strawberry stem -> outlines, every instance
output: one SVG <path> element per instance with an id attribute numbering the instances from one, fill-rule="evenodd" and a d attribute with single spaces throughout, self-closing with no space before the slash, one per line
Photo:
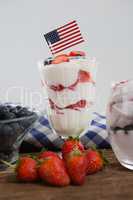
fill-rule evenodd
<path id="1" fill-rule="evenodd" d="M 49 150 L 45 147 L 43 147 L 39 153 L 44 152 L 42 151 L 46 151 Z"/>
<path id="2" fill-rule="evenodd" d="M 99 152 L 99 153 L 101 156 L 102 157 L 104 166 L 108 165 L 109 164 L 109 160 L 108 160 L 106 155 L 105 154 L 105 149 L 100 150 L 102 149 L 97 149 L 96 145 L 95 144 L 90 148 L 93 150 Z"/>
<path id="3" fill-rule="evenodd" d="M 75 140 L 79 141 L 79 136 L 74 137 L 76 136 L 69 136 L 67 140 Z"/>
<path id="4" fill-rule="evenodd" d="M 108 165 L 110 163 L 109 160 L 108 160 L 106 155 L 105 154 L 105 150 L 99 150 L 100 155 L 101 154 L 104 164 L 104 166 Z"/>
<path id="5" fill-rule="evenodd" d="M 28 155 L 27 156 L 33 159 L 37 159 L 35 158 L 38 156 L 33 153 L 28 153 Z"/>

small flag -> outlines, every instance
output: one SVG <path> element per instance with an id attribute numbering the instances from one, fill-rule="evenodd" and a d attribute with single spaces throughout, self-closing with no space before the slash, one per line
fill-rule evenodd
<path id="1" fill-rule="evenodd" d="M 76 45 L 80 43 L 84 42 L 84 40 L 81 34 L 80 30 L 76 21 L 75 20 L 71 22 L 70 22 L 65 25 L 58 28 L 44 35 L 45 38 L 50 49 L 53 55 L 54 54 L 58 53 L 66 49 Z"/>

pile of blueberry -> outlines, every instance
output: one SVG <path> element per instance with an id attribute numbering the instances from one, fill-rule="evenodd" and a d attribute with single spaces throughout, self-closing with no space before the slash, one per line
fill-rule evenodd
<path id="1" fill-rule="evenodd" d="M 33 112 L 28 110 L 26 107 L 24 107 L 17 105 L 19 106 L 5 105 L 0 105 L 0 120 L 6 120 L 18 118 L 30 116 L 34 113 Z"/>

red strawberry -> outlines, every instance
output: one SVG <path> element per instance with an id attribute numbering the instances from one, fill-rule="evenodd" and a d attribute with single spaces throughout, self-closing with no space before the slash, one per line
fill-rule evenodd
<path id="1" fill-rule="evenodd" d="M 84 183 L 86 175 L 86 171 L 87 165 L 86 156 L 85 154 L 78 150 L 73 150 L 69 155 L 65 161 L 68 173 L 73 184 L 78 185 L 82 185 Z"/>
<path id="2" fill-rule="evenodd" d="M 45 182 L 51 185 L 58 186 L 66 186 L 70 184 L 70 179 L 68 175 L 62 159 L 57 159 L 59 158 L 52 156 L 54 157 L 51 157 L 45 158 L 38 169 L 39 177 Z"/>
<path id="3" fill-rule="evenodd" d="M 64 143 L 62 147 L 62 155 L 64 159 L 66 158 L 68 154 L 74 150 L 75 148 L 81 151 L 82 153 L 84 151 L 84 147 L 82 143 L 80 142 L 78 138 L 69 137 Z"/>
<path id="4" fill-rule="evenodd" d="M 37 166 L 37 164 L 35 160 L 29 157 L 21 157 L 16 168 L 16 171 L 17 175 L 16 175 L 18 180 L 26 182 L 30 182 L 35 181 L 38 179 Z"/>
<path id="5" fill-rule="evenodd" d="M 69 54 L 70 57 L 77 56 L 85 56 L 85 53 L 82 51 L 71 51 Z"/>
<path id="6" fill-rule="evenodd" d="M 64 62 L 69 62 L 69 57 L 65 54 L 60 55 L 56 56 L 52 62 L 52 64 L 58 64 Z"/>
<path id="7" fill-rule="evenodd" d="M 39 159 L 44 159 L 50 157 L 55 157 L 59 158 L 59 157 L 55 152 L 49 151 L 42 151 L 42 153 L 41 151 L 37 157 Z"/>
<path id="8" fill-rule="evenodd" d="M 103 168 L 104 162 L 104 161 L 101 154 L 97 151 L 95 150 L 90 149 L 86 151 L 87 165 L 87 174 L 92 174 L 97 172 Z"/>

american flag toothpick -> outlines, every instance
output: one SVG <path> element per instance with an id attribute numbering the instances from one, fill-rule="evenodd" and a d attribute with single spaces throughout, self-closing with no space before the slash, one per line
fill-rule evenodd
<path id="1" fill-rule="evenodd" d="M 45 34 L 44 36 L 51 51 L 53 55 L 58 53 L 66 49 L 81 43 L 85 41 L 84 40 L 81 34 L 80 30 L 76 21 L 75 20 L 65 24 L 65 25 L 58 28 Z"/>

